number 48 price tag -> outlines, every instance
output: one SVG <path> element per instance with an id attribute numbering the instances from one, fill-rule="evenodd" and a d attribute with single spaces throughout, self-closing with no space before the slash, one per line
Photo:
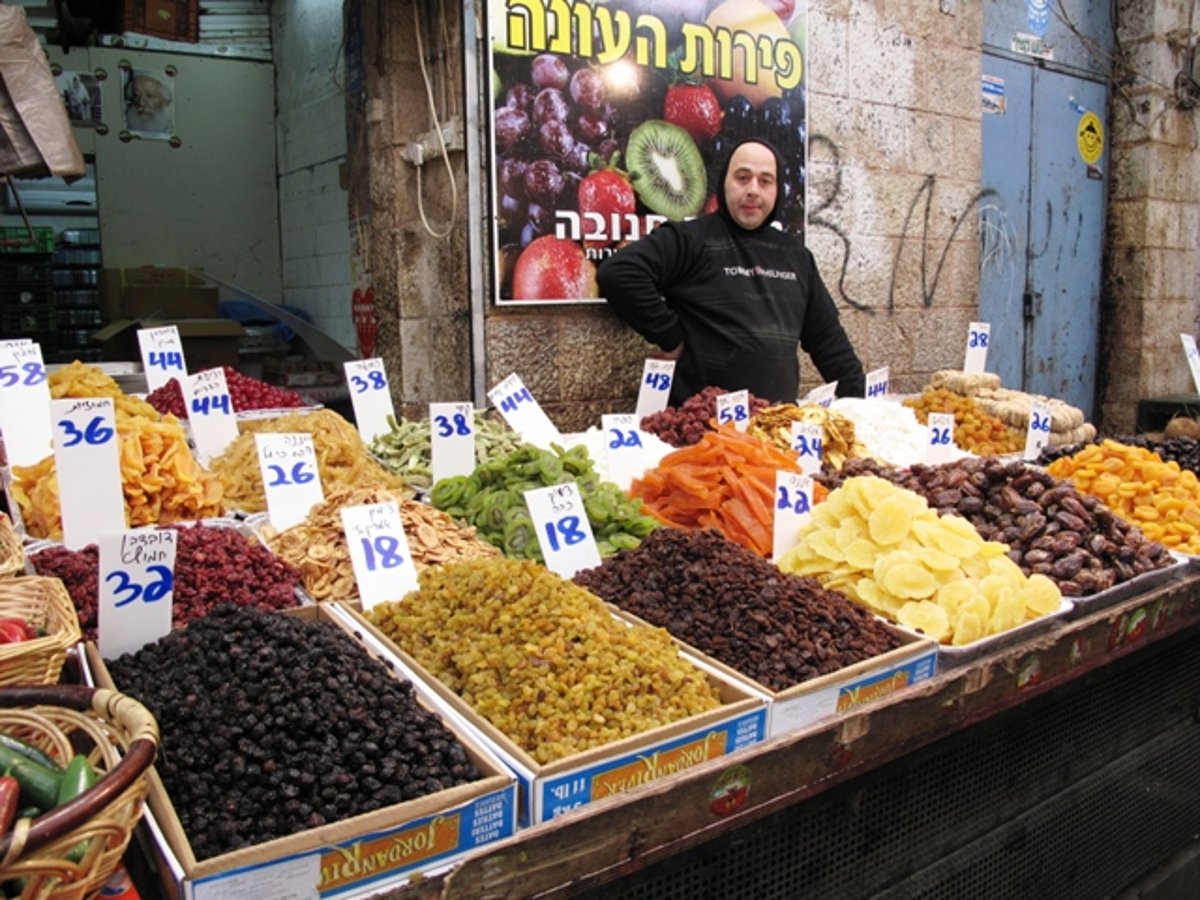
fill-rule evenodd
<path id="1" fill-rule="evenodd" d="M 172 625 L 173 583 L 178 533 L 174 528 L 148 528 L 101 534 L 99 546 L 98 648 L 102 657 L 110 660 L 127 652 L 134 652 L 169 633 Z"/>
<path id="2" fill-rule="evenodd" d="M 524 497 L 536 530 L 547 568 L 565 578 L 570 578 L 579 570 L 598 566 L 601 561 L 598 550 L 577 484 L 567 483 L 524 492 Z"/>
<path id="3" fill-rule="evenodd" d="M 639 422 L 647 416 L 661 411 L 668 405 L 671 386 L 676 365 L 675 360 L 665 360 L 647 359 L 644 364 L 643 373 L 634 414 Z"/>
<path id="4" fill-rule="evenodd" d="M 306 433 L 255 434 L 257 449 L 271 525 L 279 532 L 305 520 L 313 505 L 323 501 L 324 497 L 311 435 Z"/>
<path id="5" fill-rule="evenodd" d="M 418 588 L 417 574 L 404 529 L 398 505 L 394 500 L 382 503 L 343 507 L 340 513 L 363 608 L 368 609 L 381 602 L 400 599 L 409 592 Z"/>

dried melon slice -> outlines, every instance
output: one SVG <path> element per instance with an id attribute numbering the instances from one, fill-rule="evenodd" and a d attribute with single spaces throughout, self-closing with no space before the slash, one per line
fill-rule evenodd
<path id="1" fill-rule="evenodd" d="M 892 496 L 900 489 L 887 480 L 874 476 L 858 476 L 846 480 L 843 485 L 844 496 L 863 520 L 867 520 L 883 501 Z"/>
<path id="2" fill-rule="evenodd" d="M 954 619 L 952 645 L 959 646 L 969 644 L 984 637 L 985 633 L 984 621 L 972 609 L 962 609 Z"/>
<path id="3" fill-rule="evenodd" d="M 927 600 L 905 602 L 896 615 L 897 621 L 906 627 L 918 630 L 940 642 L 950 637 L 950 618 L 937 604 Z"/>
<path id="4" fill-rule="evenodd" d="M 1056 584 L 1046 576 L 1039 574 L 1032 574 L 1029 578 L 1023 594 L 1027 614 L 1031 619 L 1057 610 L 1061 604 L 1062 596 L 1060 591 Z"/>
<path id="5" fill-rule="evenodd" d="M 880 554 L 880 548 L 866 537 L 858 537 L 845 546 L 845 560 L 847 564 L 859 570 L 866 571 L 872 571 Z"/>
<path id="6" fill-rule="evenodd" d="M 933 596 L 938 586 L 936 580 L 928 570 L 918 563 L 899 563 L 888 568 L 884 574 L 881 587 L 899 597 L 907 599 L 921 599 Z"/>
<path id="7" fill-rule="evenodd" d="M 917 499 L 916 495 L 906 492 L 898 492 L 883 500 L 870 514 L 868 520 L 868 529 L 871 539 L 882 545 L 896 545 L 909 534 L 914 517 L 918 510 L 909 498 Z"/>
<path id="8" fill-rule="evenodd" d="M 1025 621 L 1026 611 L 1026 601 L 1021 591 L 1007 591 L 1001 595 L 991 615 L 989 622 L 992 632 L 996 633 L 1009 630 L 1020 625 Z"/>
<path id="9" fill-rule="evenodd" d="M 974 584 L 965 580 L 959 580 L 941 586 L 936 593 L 935 601 L 949 616 L 953 616 L 961 608 L 968 604 L 977 596 L 978 592 Z"/>

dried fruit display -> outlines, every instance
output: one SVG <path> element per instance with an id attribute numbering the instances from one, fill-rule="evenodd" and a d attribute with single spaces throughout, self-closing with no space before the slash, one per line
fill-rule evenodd
<path id="1" fill-rule="evenodd" d="M 780 404 L 768 407 L 754 414 L 747 428 L 748 433 L 761 436 L 785 451 L 792 448 L 792 424 L 798 422 L 819 425 L 822 429 L 822 464 L 826 462 L 835 469 L 840 469 L 846 460 L 867 455 L 867 448 L 857 439 L 855 424 L 843 414 L 811 403 L 800 406 L 789 404 Z"/>
<path id="2" fill-rule="evenodd" d="M 655 435 L 665 442 L 677 448 L 697 443 L 708 432 L 716 428 L 716 398 L 728 392 L 724 389 L 714 386 L 709 386 L 682 403 L 679 407 L 669 407 L 643 418 L 640 424 L 642 430 Z M 752 417 L 768 407 L 770 402 L 750 394 L 750 413 Z"/>
<path id="3" fill-rule="evenodd" d="M 298 393 L 282 387 L 268 384 L 258 379 L 243 374 L 228 366 L 223 366 L 224 373 L 234 412 L 304 407 L 307 403 Z M 173 378 L 146 396 L 146 401 L 162 414 L 172 414 L 181 419 L 189 418 L 179 379 Z"/>
<path id="4" fill-rule="evenodd" d="M 944 388 L 926 389 L 919 397 L 903 400 L 904 404 L 912 408 L 921 424 L 927 423 L 929 413 L 952 413 L 955 418 L 954 442 L 960 448 L 981 456 L 1021 452 L 1025 445 L 1026 435 L 1006 425 L 1001 420 L 984 412 L 971 398 Z"/>
<path id="5" fill-rule="evenodd" d="M 388 471 L 402 479 L 406 486 L 415 491 L 428 491 L 433 485 L 431 451 L 430 423 L 428 419 L 412 420 L 398 420 L 389 416 L 389 431 L 379 435 L 370 443 L 370 452 Z M 516 451 L 523 443 L 521 437 L 502 422 L 495 421 L 482 411 L 475 411 L 472 425 L 475 436 L 476 462 L 481 465 Z"/>

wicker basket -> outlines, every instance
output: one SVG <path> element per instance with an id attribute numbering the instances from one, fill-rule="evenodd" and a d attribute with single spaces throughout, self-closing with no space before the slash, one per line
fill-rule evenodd
<path id="1" fill-rule="evenodd" d="M 14 527 L 10 518 L 5 513 L 0 513 L 0 578 L 15 575 L 24 569 L 25 562 L 21 539 Z"/>
<path id="2" fill-rule="evenodd" d="M 101 777 L 92 788 L 68 803 L 32 820 L 21 818 L 0 842 L 0 883 L 23 879 L 22 897 L 63 899 L 90 897 L 104 885 L 122 857 L 133 830 L 141 818 L 148 789 L 148 773 L 158 747 L 158 725 L 144 705 L 113 690 L 73 686 L 48 686 L 21 688 L 0 688 L 0 729 L 65 761 L 76 752 L 86 752 Z M 84 841 L 90 842 L 78 863 L 66 859 L 67 853 Z"/>
<path id="3" fill-rule="evenodd" d="M 53 684 L 57 682 L 66 659 L 67 651 L 81 640 L 81 631 L 77 614 L 70 596 L 59 579 L 39 576 L 0 579 L 0 617 L 20 617 L 35 628 L 47 632 L 44 636 L 17 643 L 0 645 L 0 687 L 23 685 Z"/>

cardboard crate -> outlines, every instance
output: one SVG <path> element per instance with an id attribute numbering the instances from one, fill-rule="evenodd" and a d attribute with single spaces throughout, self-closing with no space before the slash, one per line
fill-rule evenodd
<path id="1" fill-rule="evenodd" d="M 276 896 L 333 897 L 396 886 L 423 874 L 443 869 L 471 851 L 514 834 L 517 799 L 514 779 L 497 758 L 444 707 L 437 695 L 413 679 L 414 692 L 424 707 L 435 712 L 460 740 L 485 778 L 478 781 L 198 862 L 157 772 L 151 768 L 148 821 L 155 838 L 154 849 L 166 892 L 173 897 L 194 900 L 245 898 L 252 900 Z M 115 687 L 94 643 L 86 645 L 87 678 L 100 686 Z M 352 633 L 342 618 L 321 607 L 310 606 L 279 613 L 325 623 Z M 366 654 L 380 656 L 360 640 Z M 385 656 L 384 663 L 396 670 Z"/>
<path id="2" fill-rule="evenodd" d="M 169 319 L 163 320 L 141 319 L 136 320 L 124 319 L 112 323 L 95 332 L 92 340 L 101 346 L 103 359 L 115 362 L 140 361 L 141 357 L 137 337 L 138 329 L 175 325 L 179 331 L 188 371 L 193 374 L 206 369 L 224 366 L 237 367 L 240 359 L 239 348 L 245 329 L 240 323 L 226 319 Z"/>
<path id="3" fill-rule="evenodd" d="M 151 317 L 177 319 L 200 318 L 214 318 L 218 315 L 219 293 L 217 286 L 208 284 L 201 275 L 187 269 L 175 267 L 131 267 L 103 270 L 101 281 L 103 299 L 106 316 L 109 320 L 132 319 Z"/>

